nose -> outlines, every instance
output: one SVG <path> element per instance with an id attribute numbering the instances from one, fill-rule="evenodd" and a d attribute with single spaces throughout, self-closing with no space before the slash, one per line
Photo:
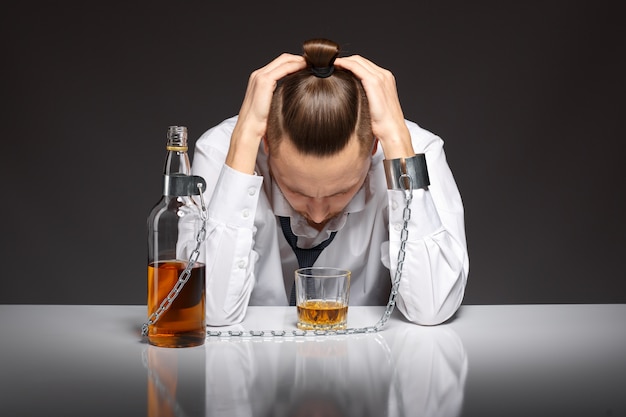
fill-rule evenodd
<path id="1" fill-rule="evenodd" d="M 307 207 L 308 215 L 311 221 L 317 223 L 321 223 L 326 219 L 330 212 L 330 208 L 328 202 L 326 198 L 311 198 L 308 202 Z"/>

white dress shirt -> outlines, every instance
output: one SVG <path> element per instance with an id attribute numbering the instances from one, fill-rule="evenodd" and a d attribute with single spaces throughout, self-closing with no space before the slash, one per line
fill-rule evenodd
<path id="1" fill-rule="evenodd" d="M 208 210 L 207 237 L 200 260 L 206 263 L 206 302 L 207 324 L 224 325 L 238 323 L 244 318 L 248 305 L 287 305 L 298 263 L 295 254 L 284 236 L 277 216 L 290 216 L 293 231 L 298 237 L 298 247 L 312 247 L 325 240 L 333 231 L 337 231 L 335 238 L 316 260 L 315 266 L 341 267 L 352 271 L 349 305 L 383 305 L 387 303 L 399 250 L 405 200 L 404 191 L 387 189 L 381 146 L 372 157 L 372 164 L 364 185 L 347 206 L 344 213 L 331 221 L 319 232 L 307 224 L 306 220 L 292 209 L 269 174 L 267 157 L 261 144 L 257 158 L 255 175 L 243 174 L 224 164 L 237 115 L 206 131 L 196 142 L 192 167 L 193 174 L 202 176 L 208 184 L 204 195 Z M 431 185 L 426 189 L 413 190 L 406 253 L 396 306 L 408 320 L 421 324 L 439 324 L 452 316 L 461 304 L 469 270 L 462 200 L 446 160 L 441 138 L 407 120 L 416 153 L 425 153 Z"/>

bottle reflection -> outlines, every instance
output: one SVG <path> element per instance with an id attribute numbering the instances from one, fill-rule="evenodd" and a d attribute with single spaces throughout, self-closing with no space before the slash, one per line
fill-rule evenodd
<path id="1" fill-rule="evenodd" d="M 172 349 L 156 347 L 150 345 L 142 352 L 144 365 L 148 369 L 147 388 L 147 416 L 152 417 L 179 417 L 204 415 L 205 405 L 204 395 L 205 391 L 205 357 L 203 348 Z"/>
<path id="2" fill-rule="evenodd" d="M 253 416 L 360 416 L 457 416 L 461 414 L 468 363 L 466 352 L 460 339 L 453 330 L 444 326 L 430 327 L 415 327 L 410 330 L 375 334 L 277 340 L 231 339 L 211 339 L 205 344 L 207 373 L 206 415 Z"/>

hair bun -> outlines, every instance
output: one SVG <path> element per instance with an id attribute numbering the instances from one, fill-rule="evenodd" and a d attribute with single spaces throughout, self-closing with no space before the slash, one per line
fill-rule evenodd
<path id="1" fill-rule="evenodd" d="M 319 38 L 306 40 L 303 45 L 303 55 L 311 72 L 318 78 L 326 78 L 333 74 L 334 70 L 334 62 L 338 55 L 340 49 L 337 43 L 327 39 Z"/>

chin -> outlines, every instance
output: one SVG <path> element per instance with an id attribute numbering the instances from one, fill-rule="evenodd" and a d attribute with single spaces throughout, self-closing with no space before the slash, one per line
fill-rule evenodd
<path id="1" fill-rule="evenodd" d="M 307 222 L 310 226 L 319 230 L 321 230 L 328 222 L 334 218 L 334 216 L 329 217 L 320 222 L 316 222 L 305 216 L 304 216 Z"/>

